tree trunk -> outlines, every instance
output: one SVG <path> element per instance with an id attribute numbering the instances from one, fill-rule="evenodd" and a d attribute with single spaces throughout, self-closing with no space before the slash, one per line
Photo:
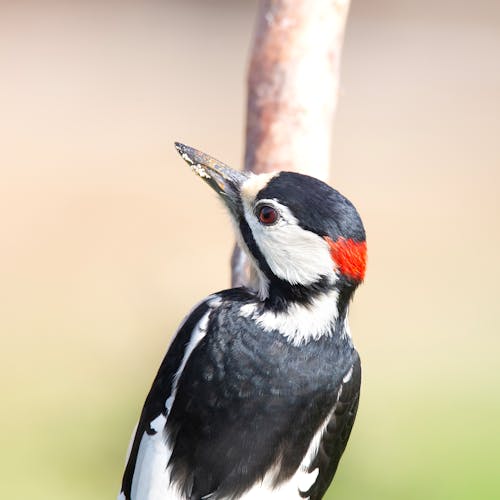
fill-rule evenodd
<path id="1" fill-rule="evenodd" d="M 340 59 L 345 25 L 349 7 L 349 0 L 261 0 L 249 67 L 246 136 L 245 169 L 257 173 L 283 170 L 300 172 L 326 180 L 329 172 L 333 116 L 336 107 L 339 82 Z M 245 255 L 236 246 L 232 259 L 232 286 L 241 286 L 247 282 L 247 265 Z"/>

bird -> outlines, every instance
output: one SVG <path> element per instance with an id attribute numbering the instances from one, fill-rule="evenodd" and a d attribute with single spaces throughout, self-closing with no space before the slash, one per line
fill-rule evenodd
<path id="1" fill-rule="evenodd" d="M 365 229 L 358 211 L 348 199 L 321 180 L 299 173 L 281 171 L 263 174 L 239 171 L 200 151 L 180 143 L 175 143 L 178 152 L 196 174 L 216 192 L 229 213 L 238 244 L 247 257 L 249 269 L 247 284 L 212 294 L 195 306 L 183 321 L 175 334 L 149 391 L 129 447 L 119 500 L 288 500 L 321 500 L 332 481 L 350 435 L 358 408 L 361 379 L 360 357 L 353 344 L 348 323 L 349 304 L 357 287 L 364 279 L 367 256 Z"/>

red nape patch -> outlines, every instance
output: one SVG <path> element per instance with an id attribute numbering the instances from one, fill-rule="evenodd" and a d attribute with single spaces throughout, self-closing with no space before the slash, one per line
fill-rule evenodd
<path id="1" fill-rule="evenodd" d="M 365 275 L 367 252 L 366 241 L 360 242 L 349 239 L 340 238 L 336 241 L 334 241 L 328 237 L 324 237 L 329 246 L 331 256 L 337 266 L 342 274 L 359 281 L 363 280 Z"/>

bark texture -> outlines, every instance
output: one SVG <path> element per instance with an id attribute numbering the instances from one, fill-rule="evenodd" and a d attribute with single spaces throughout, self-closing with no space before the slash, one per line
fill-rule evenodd
<path id="1" fill-rule="evenodd" d="M 339 84 L 340 59 L 345 25 L 349 7 L 349 0 L 262 0 L 259 9 L 247 80 L 248 88 L 245 163 L 245 169 L 257 173 L 285 170 L 304 173 L 326 180 L 329 172 L 333 116 L 336 107 Z M 247 267 L 243 253 L 236 247 L 232 260 L 232 286 L 241 286 L 247 282 Z"/>

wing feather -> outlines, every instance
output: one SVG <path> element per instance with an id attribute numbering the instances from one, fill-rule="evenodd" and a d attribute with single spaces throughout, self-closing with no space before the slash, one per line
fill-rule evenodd
<path id="1" fill-rule="evenodd" d="M 339 397 L 329 421 L 324 430 L 317 453 L 309 467 L 309 472 L 319 469 L 318 477 L 310 489 L 305 492 L 301 492 L 301 496 L 310 500 L 320 500 L 328 488 L 334 476 L 350 435 L 356 415 L 359 400 L 361 376 L 361 367 L 359 358 L 357 354 L 350 373 L 346 374 L 339 390 Z"/>
<path id="2" fill-rule="evenodd" d="M 159 417 L 166 421 L 167 413 L 166 403 L 169 397 L 173 395 L 175 378 L 182 363 L 192 335 L 200 321 L 209 310 L 211 297 L 198 305 L 193 310 L 186 318 L 175 335 L 158 371 L 144 405 L 131 445 L 123 477 L 120 497 L 126 500 L 131 500 L 133 490 L 136 498 L 137 485 L 146 484 L 146 480 L 142 481 L 146 470 L 155 471 L 166 467 L 163 461 L 168 460 L 168 454 L 167 445 L 162 430 L 152 423 Z M 161 473 L 158 477 L 162 482 L 165 478 L 160 479 L 165 475 Z"/>

